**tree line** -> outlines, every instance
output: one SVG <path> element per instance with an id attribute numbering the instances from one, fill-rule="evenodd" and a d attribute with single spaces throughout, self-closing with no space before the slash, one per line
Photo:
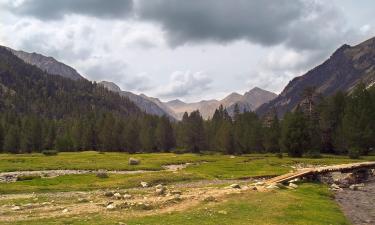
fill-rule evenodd
<path id="1" fill-rule="evenodd" d="M 181 121 L 177 122 L 171 121 L 167 116 L 161 117 L 143 114 L 125 116 L 114 112 L 93 112 L 83 115 L 72 115 L 68 117 L 58 119 L 38 116 L 34 114 L 28 115 L 11 112 L 0 113 L 0 148 L 3 152 L 20 153 L 37 152 L 46 149 L 54 149 L 60 151 L 81 151 L 86 150 L 136 152 L 165 152 L 174 151 L 199 153 L 209 151 L 228 154 L 265 153 L 278 153 L 287 152 L 290 156 L 299 157 L 303 155 L 318 156 L 322 153 L 339 154 L 348 154 L 353 157 L 368 154 L 372 151 L 375 145 L 375 88 L 366 89 L 363 84 L 359 84 L 350 94 L 339 92 L 332 96 L 324 98 L 318 97 L 318 101 L 314 101 L 314 89 L 307 89 L 304 93 L 304 101 L 294 110 L 285 114 L 282 120 L 278 118 L 277 113 L 271 113 L 264 118 L 259 118 L 255 112 L 240 112 L 238 106 L 235 106 L 234 115 L 229 115 L 226 109 L 221 106 L 215 112 L 212 118 L 204 121 L 198 110 L 184 115 Z"/>

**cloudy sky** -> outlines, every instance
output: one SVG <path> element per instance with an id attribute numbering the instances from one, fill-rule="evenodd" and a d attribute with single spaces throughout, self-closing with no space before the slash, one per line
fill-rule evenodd
<path id="1" fill-rule="evenodd" d="M 133 0 L 0 0 L 0 45 L 4 45 L 20 50 L 39 53 L 53 57 L 77 69 L 82 75 L 91 80 L 104 80 L 116 82 L 122 89 L 157 97 L 166 100 L 178 98 L 187 101 L 195 101 L 201 99 L 221 98 L 233 91 L 241 93 L 256 86 L 279 93 L 291 78 L 300 75 L 322 62 L 337 48 L 344 43 L 354 45 L 375 35 L 375 18 L 373 14 L 375 4 L 374 0 L 334 0 L 330 1 L 314 0 Z"/>

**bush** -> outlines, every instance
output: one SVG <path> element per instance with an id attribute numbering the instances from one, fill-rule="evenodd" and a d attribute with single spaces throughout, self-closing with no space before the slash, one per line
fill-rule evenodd
<path id="1" fill-rule="evenodd" d="M 17 181 L 21 181 L 30 180 L 42 178 L 41 177 L 40 175 L 19 175 L 21 176 L 17 176 Z"/>
<path id="2" fill-rule="evenodd" d="M 349 149 L 348 154 L 349 158 L 354 159 L 359 159 L 361 154 L 361 149 L 357 147 L 353 147 Z"/>
<path id="3" fill-rule="evenodd" d="M 53 156 L 58 154 L 59 152 L 56 150 L 43 150 L 42 153 L 43 154 L 46 156 Z"/>

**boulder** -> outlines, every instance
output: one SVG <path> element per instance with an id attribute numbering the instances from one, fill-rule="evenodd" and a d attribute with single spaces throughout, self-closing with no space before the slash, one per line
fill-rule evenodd
<path id="1" fill-rule="evenodd" d="M 299 186 L 294 183 L 289 183 L 289 187 L 294 188 L 294 189 L 297 188 L 299 188 L 297 187 Z"/>
<path id="2" fill-rule="evenodd" d="M 62 212 L 62 213 L 66 213 L 70 211 L 69 210 L 65 208 Z"/>
<path id="3" fill-rule="evenodd" d="M 101 178 L 108 178 L 109 176 L 106 171 L 102 170 L 101 170 L 96 173 L 96 177 Z"/>
<path id="4" fill-rule="evenodd" d="M 129 158 L 129 165 L 139 165 L 140 164 L 140 160 L 138 159 L 133 158 Z"/>

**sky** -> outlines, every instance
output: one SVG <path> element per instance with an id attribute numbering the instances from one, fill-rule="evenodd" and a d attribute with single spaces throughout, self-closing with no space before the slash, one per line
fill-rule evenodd
<path id="1" fill-rule="evenodd" d="M 179 99 L 190 102 L 206 99 L 220 99 L 232 92 L 244 93 L 256 86 L 279 94 L 290 80 L 303 74 L 321 63 L 343 44 L 355 45 L 375 35 L 375 18 L 373 14 L 375 4 L 374 0 L 333 0 L 329 1 L 313 0 L 155 0 L 0 0 L 0 44 L 19 50 L 40 53 L 54 58 L 71 66 L 88 79 L 94 81 L 113 81 L 124 90 L 160 98 L 165 101 L 175 99 Z"/>

